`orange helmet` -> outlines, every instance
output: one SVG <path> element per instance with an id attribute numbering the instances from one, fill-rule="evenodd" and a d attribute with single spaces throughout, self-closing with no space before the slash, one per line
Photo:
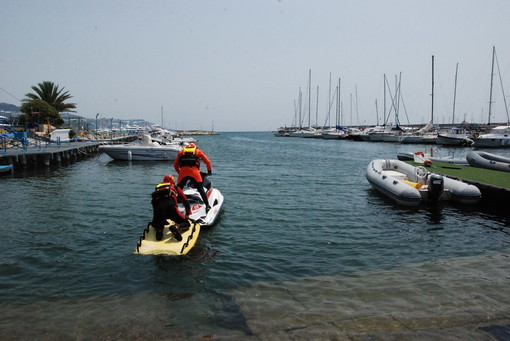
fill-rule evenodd
<path id="1" fill-rule="evenodd" d="M 175 179 L 174 179 L 173 175 L 167 174 L 164 177 L 163 182 L 167 183 L 171 183 L 173 184 L 175 183 Z"/>

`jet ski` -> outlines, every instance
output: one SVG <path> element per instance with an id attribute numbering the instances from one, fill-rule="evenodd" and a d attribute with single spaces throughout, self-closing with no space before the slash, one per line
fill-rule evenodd
<path id="1" fill-rule="evenodd" d="M 206 206 L 200 194 L 197 189 L 188 183 L 188 185 L 183 188 L 183 190 L 188 199 L 191 209 L 191 213 L 189 216 L 190 220 L 197 222 L 203 227 L 210 227 L 216 223 L 221 211 L 224 200 L 224 197 L 220 191 L 212 186 L 211 182 L 208 178 L 206 173 L 201 172 L 203 180 L 204 192 L 205 190 L 211 209 L 206 212 Z M 178 206 L 181 212 L 185 215 L 185 206 L 180 202 Z"/>

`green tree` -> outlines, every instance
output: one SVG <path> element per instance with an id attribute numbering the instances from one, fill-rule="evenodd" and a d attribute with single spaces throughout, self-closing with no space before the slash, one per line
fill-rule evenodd
<path id="1" fill-rule="evenodd" d="M 37 98 L 30 100 L 24 101 L 25 103 L 21 106 L 20 110 L 23 114 L 19 118 L 21 124 L 31 123 L 38 124 L 42 124 L 49 123 L 54 126 L 58 127 L 65 123 L 57 110 L 52 106 L 46 102 L 41 99 Z"/>
<path id="2" fill-rule="evenodd" d="M 36 99 L 40 99 L 46 102 L 56 109 L 58 113 L 63 112 L 76 112 L 71 109 L 76 109 L 76 103 L 66 103 L 64 102 L 73 97 L 66 90 L 64 93 L 64 86 L 60 90 L 58 85 L 56 85 L 52 82 L 44 81 L 36 86 L 31 87 L 35 93 L 29 93 L 24 96 L 28 97 L 22 101 L 24 102 L 28 102 Z"/>

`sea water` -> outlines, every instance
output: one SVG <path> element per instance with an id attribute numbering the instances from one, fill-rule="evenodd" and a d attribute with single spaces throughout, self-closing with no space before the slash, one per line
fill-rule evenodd
<path id="1" fill-rule="evenodd" d="M 2 204 L 0 208 L 0 327 L 2 340 L 68 340 L 119 339 L 126 340 L 222 338 L 239 339 L 314 339 L 359 335 L 404 335 L 448 328 L 466 329 L 461 326 L 497 323 L 510 317 L 510 279 L 508 274 L 510 239 L 509 214 L 483 205 L 465 206 L 448 203 L 409 208 L 396 205 L 373 190 L 365 178 L 366 167 L 372 159 L 395 158 L 399 151 L 423 151 L 426 146 L 276 137 L 265 133 L 224 133 L 213 136 L 198 136 L 198 144 L 213 162 L 212 182 L 225 196 L 223 211 L 217 225 L 202 232 L 196 246 L 189 255 L 181 257 L 143 256 L 134 254 L 137 241 L 152 216 L 150 194 L 166 173 L 175 174 L 172 163 L 115 161 L 103 154 L 62 167 L 18 172 L 0 178 Z M 470 148 L 456 150 L 458 156 L 466 155 Z"/>

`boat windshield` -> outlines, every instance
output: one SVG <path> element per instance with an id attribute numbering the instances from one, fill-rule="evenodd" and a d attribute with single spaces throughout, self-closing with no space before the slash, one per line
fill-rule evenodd
<path id="1" fill-rule="evenodd" d="M 510 126 L 500 126 L 491 130 L 490 133 L 491 134 L 501 135 L 508 134 L 510 133 Z"/>

